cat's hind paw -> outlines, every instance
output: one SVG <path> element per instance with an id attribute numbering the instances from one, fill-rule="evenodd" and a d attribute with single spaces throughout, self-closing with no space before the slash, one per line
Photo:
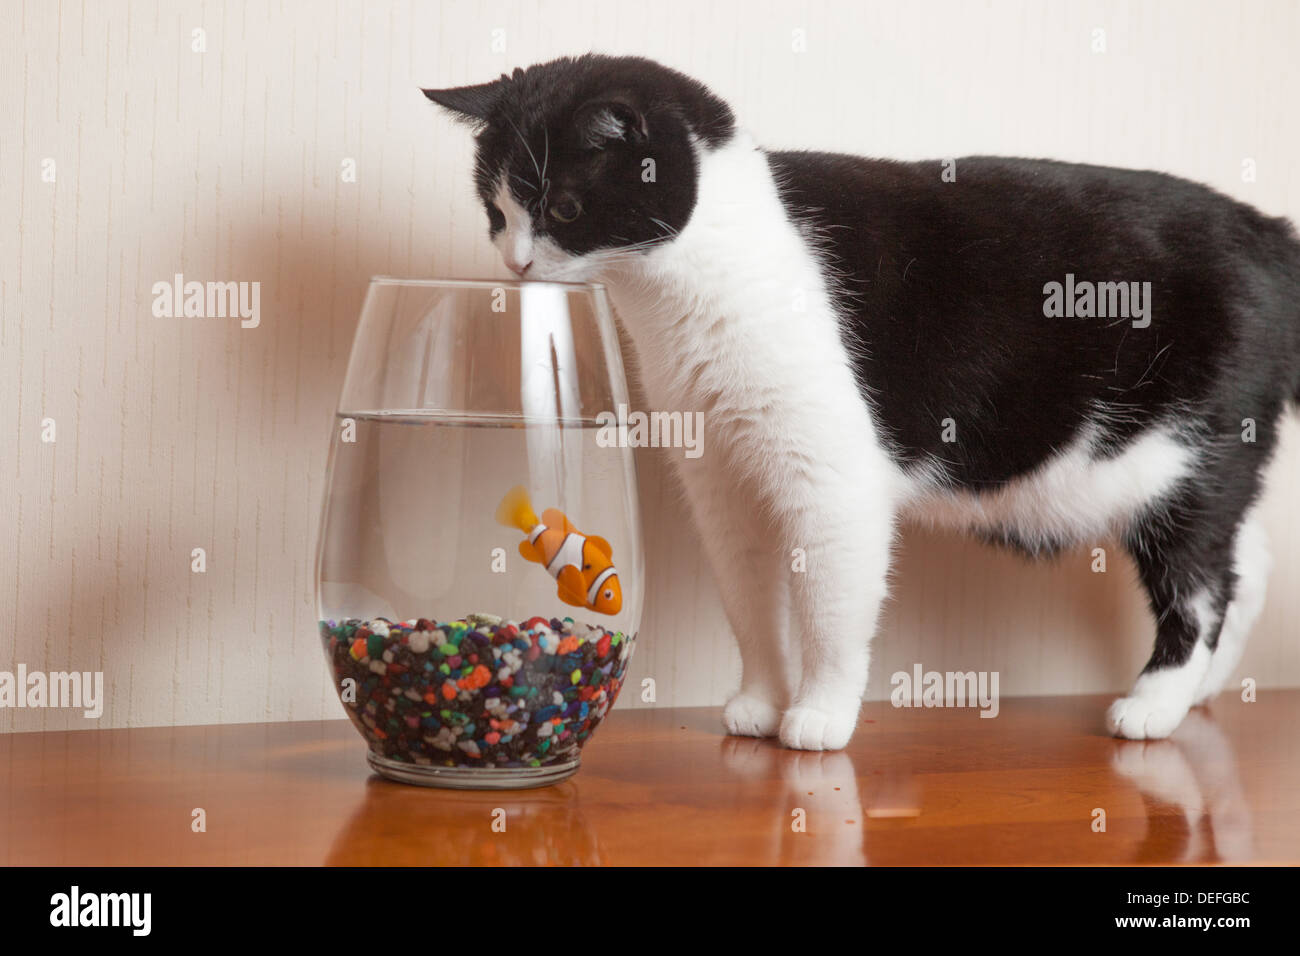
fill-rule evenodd
<path id="1" fill-rule="evenodd" d="M 780 708 L 771 702 L 759 696 L 742 691 L 731 698 L 723 709 L 723 723 L 729 735 L 751 737 L 770 737 L 776 735 L 781 724 L 782 712 Z"/>
<path id="2" fill-rule="evenodd" d="M 1138 695 L 1117 699 L 1109 708 L 1105 724 L 1112 735 L 1129 739 L 1162 739 L 1168 737 L 1178 726 L 1186 715 L 1189 709 L 1186 702 L 1174 701 L 1153 695 Z"/>
<path id="3" fill-rule="evenodd" d="M 808 706 L 795 706 L 787 710 L 781 722 L 779 737 L 784 746 L 794 749 L 816 751 L 844 749 L 851 737 L 856 725 L 857 708 L 836 712 Z"/>

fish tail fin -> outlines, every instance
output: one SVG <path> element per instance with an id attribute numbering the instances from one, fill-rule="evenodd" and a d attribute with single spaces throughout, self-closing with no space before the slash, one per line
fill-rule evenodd
<path id="1" fill-rule="evenodd" d="M 524 486 L 515 486 L 508 491 L 498 507 L 495 515 L 497 522 L 505 526 L 516 528 L 527 534 L 539 523 Z"/>

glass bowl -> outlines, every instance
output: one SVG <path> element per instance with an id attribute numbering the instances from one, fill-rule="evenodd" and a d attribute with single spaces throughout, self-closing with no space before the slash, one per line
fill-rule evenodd
<path id="1" fill-rule="evenodd" d="M 316 564 L 317 624 L 333 682 L 347 714 L 369 745 L 368 761 L 380 775 L 407 783 L 464 788 L 523 788 L 558 782 L 577 771 L 581 751 L 618 697 L 640 624 L 643 560 L 633 454 L 612 423 L 629 400 L 617 339 L 603 289 L 594 285 L 464 280 L 404 280 L 372 279 L 357 328 L 332 433 Z"/>

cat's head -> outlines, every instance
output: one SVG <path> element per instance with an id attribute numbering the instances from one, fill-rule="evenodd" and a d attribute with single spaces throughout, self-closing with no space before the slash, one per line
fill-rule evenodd
<path id="1" fill-rule="evenodd" d="M 489 234 L 510 270 L 527 279 L 583 281 L 599 276 L 608 266 L 672 240 L 686 225 L 695 205 L 699 150 L 719 146 L 731 138 L 735 127 L 730 109 L 702 84 L 646 58 L 588 55 L 535 65 L 483 85 L 424 91 L 425 95 L 477 129 L 475 183 L 488 215 Z"/>

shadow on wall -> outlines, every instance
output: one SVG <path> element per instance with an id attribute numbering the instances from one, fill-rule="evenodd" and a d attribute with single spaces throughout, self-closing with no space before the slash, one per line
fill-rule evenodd
<path id="1" fill-rule="evenodd" d="M 84 528 L 68 528 L 51 546 L 77 563 L 53 562 L 40 582 L 39 606 L 67 606 L 71 621 L 90 625 L 67 639 L 69 665 L 106 671 L 105 727 L 157 722 L 157 701 L 141 702 L 170 684 L 176 723 L 221 721 L 224 712 L 248 720 L 249 697 L 264 699 L 269 719 L 273 692 L 292 695 L 293 671 L 268 676 L 266 654 L 228 654 L 229 643 L 272 638 L 271 658 L 296 656 L 298 669 L 318 666 L 311 575 L 330 424 L 369 276 L 386 270 L 381 261 L 349 254 L 354 243 L 332 234 L 328 199 L 308 192 L 302 220 L 270 228 L 282 214 L 270 199 L 267 210 L 235 197 L 240 210 L 196 241 L 187 209 L 167 218 L 139 207 L 126 218 L 144 250 L 133 296 L 124 288 L 124 325 L 138 336 L 140 362 L 127 365 L 120 393 L 111 382 L 101 399 L 112 406 L 113 427 L 122 422 L 123 497 L 100 500 L 103 547 L 87 559 Z M 180 273 L 189 281 L 260 281 L 260 324 L 242 329 L 237 318 L 154 317 L 152 285 Z M 133 394 L 150 399 L 149 376 L 155 376 L 158 396 L 180 397 L 179 407 L 162 404 L 141 423 Z M 104 492 L 116 481 L 114 451 L 104 455 Z M 205 549 L 206 573 L 191 572 L 191 550 Z M 58 667 L 62 649 L 55 640 L 47 667 Z M 159 658 L 173 669 L 171 682 L 159 676 Z M 267 184 L 268 197 L 291 184 Z"/>
<path id="2" fill-rule="evenodd" d="M 1002 695 L 1114 692 L 1129 685 L 1150 655 L 1155 629 L 1131 561 L 1122 549 L 1104 541 L 1104 572 L 1090 548 L 1076 549 L 1051 560 L 1037 561 L 957 534 L 909 526 L 904 531 L 891 578 L 891 598 L 883 619 L 868 692 L 869 699 L 887 699 L 891 689 L 889 678 L 896 670 L 910 673 L 917 662 L 927 671 L 998 671 Z"/>

